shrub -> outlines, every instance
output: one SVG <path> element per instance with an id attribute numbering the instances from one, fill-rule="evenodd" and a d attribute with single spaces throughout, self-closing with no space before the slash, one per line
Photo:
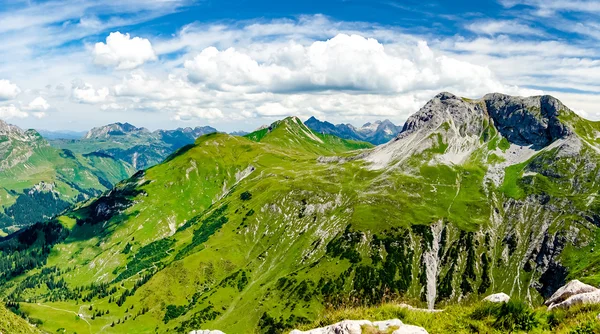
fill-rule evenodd
<path id="1" fill-rule="evenodd" d="M 244 201 L 247 201 L 251 199 L 252 198 L 252 194 L 250 192 L 246 191 L 240 194 L 240 199 Z"/>
<path id="2" fill-rule="evenodd" d="M 470 317 L 475 320 L 482 320 L 490 317 L 495 319 L 493 325 L 496 328 L 502 330 L 514 331 L 516 330 L 529 331 L 538 326 L 538 322 L 533 311 L 529 307 L 528 305 L 521 301 L 515 301 L 511 300 L 506 303 L 495 303 L 485 302 L 478 307 L 471 313 Z M 559 322 L 558 317 L 551 321 Z M 552 326 L 550 317 L 547 322 Z"/>
<path id="3" fill-rule="evenodd" d="M 494 323 L 494 327 L 507 330 L 518 330 L 529 331 L 538 325 L 538 323 L 532 310 L 524 302 L 511 300 L 506 303 L 504 303 L 500 306 L 496 320 Z"/>
<path id="4" fill-rule="evenodd" d="M 579 325 L 570 331 L 570 334 L 593 334 L 598 333 L 598 327 L 594 323 L 590 321 Z"/>

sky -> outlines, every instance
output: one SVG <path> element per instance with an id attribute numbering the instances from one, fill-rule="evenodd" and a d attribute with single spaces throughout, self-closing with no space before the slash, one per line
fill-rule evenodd
<path id="1" fill-rule="evenodd" d="M 546 94 L 554 95 L 576 112 L 589 119 L 600 120 L 600 2 L 584 0 L 492 0 L 488 1 L 396 0 L 306 0 L 302 1 L 228 0 L 29 1 L 0 0 L 0 119 L 24 128 L 80 131 L 115 122 L 127 122 L 152 129 L 210 125 L 222 131 L 250 130 L 286 116 L 315 117 L 335 123 L 361 124 L 379 119 L 388 119 L 400 125 L 439 91 L 448 91 L 463 97 L 478 98 L 492 91 L 524 96 Z"/>

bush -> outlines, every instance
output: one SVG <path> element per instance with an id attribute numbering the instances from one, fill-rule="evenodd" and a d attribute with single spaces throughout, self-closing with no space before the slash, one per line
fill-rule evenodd
<path id="1" fill-rule="evenodd" d="M 495 319 L 492 327 L 502 330 L 514 331 L 516 330 L 529 331 L 538 326 L 539 324 L 535 316 L 534 312 L 530 309 L 528 305 L 521 301 L 515 301 L 511 300 L 506 303 L 495 303 L 485 302 L 474 310 L 470 317 L 475 320 L 482 320 L 490 317 Z M 558 322 L 558 319 L 551 320 L 549 315 L 548 323 L 552 325 L 551 321 Z"/>
<path id="2" fill-rule="evenodd" d="M 559 326 L 560 326 L 560 324 L 564 322 L 566 317 L 565 313 L 559 310 L 557 310 L 547 315 L 547 322 L 551 329 L 553 329 Z"/>
<path id="3" fill-rule="evenodd" d="M 579 325 L 572 330 L 571 329 L 570 334 L 593 334 L 598 333 L 598 326 L 592 322 L 587 322 Z"/>
<path id="4" fill-rule="evenodd" d="M 504 303 L 500 306 L 498 315 L 494 323 L 494 327 L 507 330 L 518 330 L 529 331 L 538 325 L 538 323 L 532 310 L 524 302 L 511 300 L 506 303 Z"/>
<path id="5" fill-rule="evenodd" d="M 244 201 L 247 201 L 251 199 L 252 198 L 252 194 L 250 192 L 246 191 L 240 194 L 240 199 Z"/>

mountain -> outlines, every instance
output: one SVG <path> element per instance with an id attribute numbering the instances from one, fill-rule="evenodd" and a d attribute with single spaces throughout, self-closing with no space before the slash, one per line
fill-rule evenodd
<path id="1" fill-rule="evenodd" d="M 230 132 L 229 134 L 231 135 L 238 136 L 244 136 L 250 133 L 246 131 L 239 130 L 239 131 Z"/>
<path id="2" fill-rule="evenodd" d="M 401 127 L 394 125 L 390 120 L 376 121 L 372 123 L 367 123 L 358 129 L 350 124 L 339 124 L 335 125 L 325 121 L 320 121 L 313 116 L 306 121 L 305 124 L 306 125 L 317 133 L 330 134 L 346 139 L 356 140 L 369 142 L 375 145 L 379 145 L 387 142 L 394 138 L 400 131 Z"/>
<path id="3" fill-rule="evenodd" d="M 149 133 L 149 130 L 142 128 L 138 128 L 128 123 L 121 123 L 117 122 L 106 126 L 96 127 L 87 132 L 83 139 L 106 139 L 129 135 L 134 136 L 142 136 L 145 134 Z"/>
<path id="4" fill-rule="evenodd" d="M 54 149 L 34 130 L 23 130 L 0 120 L 0 236 L 23 227 L 47 220 L 65 209 L 75 202 L 95 196 L 112 187 L 119 181 L 131 175 L 132 171 L 131 166 L 121 163 L 110 157 L 96 154 L 80 155 L 67 150 Z"/>
<path id="5" fill-rule="evenodd" d="M 311 323 L 333 309 L 370 306 L 389 301 L 410 301 L 415 307 L 448 308 L 448 317 L 461 314 L 456 305 L 468 306 L 490 293 L 501 292 L 538 306 L 570 278 L 598 286 L 600 253 L 593 251 L 600 240 L 599 219 L 600 123 L 582 119 L 552 96 L 520 97 L 492 93 L 476 100 L 465 99 L 441 92 L 408 120 L 394 140 L 376 147 L 312 131 L 296 117 L 287 118 L 243 137 L 217 133 L 200 136 L 194 144 L 178 150 L 162 163 L 138 173 L 101 196 L 81 204 L 46 224 L 38 224 L 0 241 L 0 290 L 7 301 L 18 302 L 23 313 L 43 321 L 42 329 L 53 332 L 60 328 L 81 332 L 188 332 L 199 329 L 218 329 L 231 333 L 253 332 L 278 333 Z M 446 313 L 419 312 L 420 324 L 430 331 Z M 460 324 L 463 331 L 477 331 L 484 323 L 470 316 Z M 540 313 L 540 319 L 552 316 Z"/>
<path id="6" fill-rule="evenodd" d="M 170 154 L 182 147 L 193 143 L 195 139 L 204 134 L 215 132 L 218 130 L 208 126 L 193 128 L 189 127 L 172 130 L 157 130 L 152 132 L 145 128 L 139 128 L 127 123 L 115 123 L 94 128 L 88 132 L 79 140 L 50 140 L 51 145 L 60 148 L 83 154 L 104 154 L 131 165 L 136 169 L 145 169 L 162 161 Z"/>

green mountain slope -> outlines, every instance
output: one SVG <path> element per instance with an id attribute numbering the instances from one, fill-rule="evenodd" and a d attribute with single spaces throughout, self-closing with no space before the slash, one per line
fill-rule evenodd
<path id="1" fill-rule="evenodd" d="M 389 143 L 372 149 L 352 150 L 365 145 L 316 135 L 292 117 L 243 138 L 220 134 L 207 135 L 169 157 L 164 163 L 137 174 L 101 197 L 89 201 L 47 225 L 39 225 L 1 242 L 0 268 L 14 267 L 20 256 L 29 256 L 34 262 L 6 272 L 2 277 L 5 298 L 21 304 L 21 309 L 44 322 L 43 328 L 52 332 L 61 327 L 73 331 L 145 333 L 150 331 L 186 333 L 195 329 L 220 329 L 228 333 L 280 332 L 315 320 L 327 309 L 343 306 L 370 305 L 401 298 L 423 307 L 443 307 L 450 304 L 474 302 L 489 293 L 504 292 L 537 305 L 571 277 L 598 284 L 597 257 L 593 250 L 598 236 L 598 125 L 580 118 L 554 98 L 548 96 L 524 98 L 493 94 L 471 101 L 442 92 L 406 121 L 402 133 Z M 75 312 L 79 317 L 58 317 L 59 312 Z"/>
<path id="2" fill-rule="evenodd" d="M 4 305 L 0 305 L 0 332 L 5 333 L 17 333 L 21 334 L 38 333 L 42 333 L 38 329 L 23 319 L 14 314 L 10 311 L 5 308 Z"/>
<path id="3" fill-rule="evenodd" d="M 103 154 L 77 155 L 70 151 L 52 148 L 38 133 L 32 130 L 25 131 L 0 121 L 0 154 L 3 158 L 0 167 L 0 229 L 4 234 L 35 223 L 47 220 L 65 209 L 73 203 L 95 196 L 110 188 L 119 181 L 131 175 L 132 167 Z"/>

